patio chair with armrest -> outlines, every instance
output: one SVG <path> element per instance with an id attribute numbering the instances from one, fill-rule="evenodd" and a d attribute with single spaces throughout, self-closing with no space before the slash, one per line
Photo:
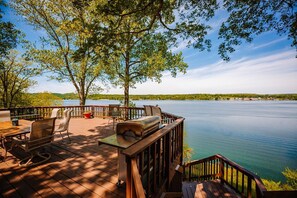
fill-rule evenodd
<path id="1" fill-rule="evenodd" d="M 146 116 L 160 116 L 161 118 L 162 114 L 161 109 L 159 106 L 148 105 L 144 105 L 144 111 Z"/>
<path id="2" fill-rule="evenodd" d="M 51 113 L 50 119 L 51 118 L 57 118 L 59 110 L 61 109 L 57 108 L 54 108 Z"/>
<path id="3" fill-rule="evenodd" d="M 12 147 L 17 146 L 22 149 L 26 152 L 30 153 L 30 156 L 20 161 L 19 165 L 22 166 L 29 166 L 38 165 L 50 159 L 51 155 L 50 153 L 42 152 L 41 150 L 46 146 L 50 144 L 51 144 L 54 139 L 54 133 L 53 135 L 55 123 L 56 118 L 48 118 L 46 119 L 33 121 L 31 125 L 31 130 L 28 137 L 23 140 L 14 138 L 12 142 Z M 40 159 L 41 157 L 41 160 L 37 161 L 38 157 Z"/>
<path id="4" fill-rule="evenodd" d="M 144 105 L 144 108 L 145 116 L 159 116 L 162 121 L 162 112 L 160 107 L 158 106 L 148 105 Z"/>
<path id="5" fill-rule="evenodd" d="M 67 133 L 68 139 L 70 143 L 71 141 L 71 140 L 69 136 L 69 131 L 68 131 L 70 119 L 71 118 L 71 114 L 73 110 L 67 109 L 65 110 L 64 110 L 63 114 L 63 118 L 60 122 L 58 127 L 59 128 L 55 130 L 55 132 L 59 132 L 61 136 L 63 142 L 64 139 L 62 133 L 66 131 Z"/>
<path id="6" fill-rule="evenodd" d="M 151 111 L 152 109 L 152 115 L 155 116 L 159 116 L 161 120 L 162 118 L 162 112 L 160 107 L 156 106 L 152 106 Z"/>
<path id="7" fill-rule="evenodd" d="M 152 116 L 153 115 L 152 112 L 152 106 L 150 105 L 143 105 L 144 107 L 145 116 Z"/>
<path id="8" fill-rule="evenodd" d="M 9 110 L 4 110 L 6 111 L 0 111 L 0 122 L 11 121 L 10 112 Z"/>
<path id="9" fill-rule="evenodd" d="M 121 115 L 120 106 L 119 104 L 109 104 L 109 107 L 108 116 L 112 119 L 113 123 L 113 130 L 115 127 L 115 123 Z"/>

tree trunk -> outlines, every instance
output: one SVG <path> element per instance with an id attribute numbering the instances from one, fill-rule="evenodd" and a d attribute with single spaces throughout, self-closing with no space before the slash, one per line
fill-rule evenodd
<path id="1" fill-rule="evenodd" d="M 129 83 L 125 83 L 124 88 L 124 105 L 125 107 L 129 107 Z"/>
<path id="2" fill-rule="evenodd" d="M 80 101 L 79 104 L 80 106 L 84 106 L 86 102 L 86 97 L 84 93 L 79 93 L 79 97 Z"/>
<path id="3" fill-rule="evenodd" d="M 129 119 L 128 118 L 128 114 L 129 114 L 128 110 L 129 104 L 129 95 L 130 79 L 130 70 L 129 72 L 130 68 L 129 66 L 130 62 L 130 56 L 129 51 L 126 55 L 125 62 L 125 68 L 124 85 L 124 107 L 126 107 L 125 114 L 125 120 Z"/>

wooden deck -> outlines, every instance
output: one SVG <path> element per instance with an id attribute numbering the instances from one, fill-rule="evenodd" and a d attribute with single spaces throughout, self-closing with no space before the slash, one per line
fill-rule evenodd
<path id="1" fill-rule="evenodd" d="M 35 167 L 27 168 L 22 168 L 18 166 L 18 162 L 27 155 L 23 151 L 17 148 L 10 152 L 5 162 L 0 161 L 0 197 L 125 197 L 125 187 L 116 187 L 117 177 L 117 152 L 115 148 L 103 145 L 98 146 L 98 139 L 112 134 L 112 122 L 108 123 L 108 119 L 101 119 L 97 118 L 91 119 L 72 118 L 70 122 L 70 130 L 71 144 L 63 143 L 58 133 L 53 144 L 48 150 L 52 155 L 51 159 L 44 164 Z"/>
<path id="2" fill-rule="evenodd" d="M 234 198 L 239 198 L 240 196 L 233 191 L 233 190 L 228 187 L 224 185 L 221 185 L 219 180 L 215 180 L 211 181 L 206 181 L 198 183 L 196 182 L 183 182 L 183 197 L 186 198 L 214 198 L 218 197 L 219 198 L 223 197 Z"/>
<path id="3" fill-rule="evenodd" d="M 107 119 L 98 119 L 100 118 L 88 119 L 74 118 L 70 120 L 70 131 L 71 143 L 62 143 L 60 134 L 56 134 L 55 140 L 51 147 L 46 149 L 52 154 L 51 159 L 44 164 L 34 167 L 26 168 L 22 168 L 18 166 L 19 161 L 28 155 L 23 151 L 17 148 L 8 153 L 8 157 L 4 162 L 0 161 L 0 197 L 81 197 L 125 197 L 125 186 L 117 187 L 116 184 L 118 180 L 117 173 L 117 150 L 109 146 L 103 145 L 98 146 L 98 139 L 106 137 L 113 134 L 112 125 L 112 120 L 109 124 Z M 218 182 L 202 183 L 198 184 L 194 182 L 183 182 L 183 197 L 204 197 L 237 197 L 224 188 L 222 190 Z"/>

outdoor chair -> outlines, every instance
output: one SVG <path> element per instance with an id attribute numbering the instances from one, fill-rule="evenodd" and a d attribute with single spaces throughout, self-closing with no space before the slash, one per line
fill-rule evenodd
<path id="1" fill-rule="evenodd" d="M 110 104 L 109 107 L 109 111 L 108 115 L 113 121 L 113 130 L 115 127 L 115 123 L 121 115 L 120 109 L 120 105 L 118 104 Z"/>
<path id="2" fill-rule="evenodd" d="M 157 106 L 153 106 L 151 107 L 152 113 L 152 115 L 155 116 L 159 116 L 161 120 L 162 116 L 161 108 Z"/>
<path id="3" fill-rule="evenodd" d="M 152 116 L 153 115 L 152 112 L 152 106 L 150 105 L 144 105 L 144 111 L 146 116 Z"/>
<path id="4" fill-rule="evenodd" d="M 0 111 L 0 122 L 9 121 L 11 121 L 10 115 L 10 111 L 8 110 L 6 111 Z"/>
<path id="5" fill-rule="evenodd" d="M 59 128 L 55 130 L 55 134 L 57 132 L 61 133 L 60 134 L 63 142 L 64 139 L 62 133 L 63 132 L 67 132 L 68 139 L 70 143 L 71 141 L 71 140 L 69 136 L 69 132 L 68 127 L 69 129 L 69 124 L 71 116 L 71 114 L 73 110 L 67 109 L 65 110 L 64 110 L 63 114 L 63 118 L 60 122 L 58 127 Z"/>
<path id="6" fill-rule="evenodd" d="M 60 109 L 58 108 L 54 108 L 51 113 L 50 119 L 51 118 L 57 118 L 58 113 Z"/>
<path id="7" fill-rule="evenodd" d="M 145 116 L 159 116 L 162 121 L 162 112 L 160 107 L 159 106 L 145 105 L 144 106 Z"/>
<path id="8" fill-rule="evenodd" d="M 54 138 L 54 133 L 53 135 L 55 123 L 56 118 L 46 118 L 48 119 L 38 120 L 34 121 L 31 125 L 31 130 L 29 134 L 29 137 L 27 137 L 23 140 L 21 139 L 13 138 L 12 143 L 12 149 L 15 145 L 16 146 L 22 149 L 26 152 L 30 153 L 30 156 L 20 161 L 19 165 L 27 167 L 28 166 L 38 165 L 50 159 L 51 155 L 52 154 L 42 151 L 44 147 L 51 144 L 53 142 Z"/>
<path id="9" fill-rule="evenodd" d="M 162 115 L 161 108 L 157 106 L 148 105 L 144 105 L 144 109 L 146 117 L 147 116 L 158 116 L 162 117 Z"/>

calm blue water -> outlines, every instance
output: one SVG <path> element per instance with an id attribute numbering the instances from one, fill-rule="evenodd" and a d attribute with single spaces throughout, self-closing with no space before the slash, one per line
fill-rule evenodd
<path id="1" fill-rule="evenodd" d="M 192 159 L 198 159 L 210 156 L 218 153 L 223 155 L 264 178 L 284 181 L 284 177 L 281 173 L 286 166 L 292 169 L 297 169 L 297 101 L 169 101 L 143 100 L 141 101 L 135 101 L 136 106 L 141 106 L 145 104 L 158 105 L 165 111 L 171 113 L 185 117 L 185 127 L 187 134 L 185 140 L 194 151 Z M 88 100 L 87 104 L 105 105 L 119 102 L 108 100 Z M 63 102 L 66 105 L 77 105 L 79 101 L 73 100 Z"/>

